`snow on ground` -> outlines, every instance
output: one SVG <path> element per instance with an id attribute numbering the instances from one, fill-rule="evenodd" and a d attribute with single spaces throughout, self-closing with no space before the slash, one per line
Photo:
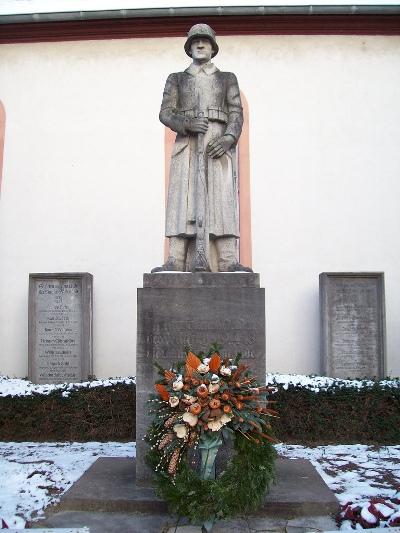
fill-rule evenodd
<path id="1" fill-rule="evenodd" d="M 342 507 L 341 520 L 341 529 L 359 529 L 375 527 L 400 526 L 400 446 L 384 446 L 380 447 L 357 444 L 353 445 L 331 445 L 309 448 L 299 445 L 288 445 L 280 444 L 275 447 L 279 455 L 293 459 L 309 459 L 326 483 L 336 495 Z"/>
<path id="2" fill-rule="evenodd" d="M 135 443 L 90 443 L 0 443 L 0 516 L 12 527 L 24 529 L 25 521 L 42 517 L 45 507 L 56 502 L 59 498 L 91 465 L 100 456 L 115 456 L 131 457 L 135 456 Z M 382 497 L 387 503 L 392 499 L 391 519 L 400 513 L 400 446 L 391 446 L 377 447 L 362 445 L 321 446 L 313 448 L 296 445 L 285 445 L 281 444 L 276 446 L 278 455 L 291 458 L 303 458 L 311 461 L 325 481 L 336 494 L 341 505 L 351 502 L 362 507 L 363 516 L 368 516 L 371 497 Z M 343 524 L 344 528 L 350 527 L 351 523 L 348 519 Z M 384 510 L 384 505 L 378 502 L 377 506 Z M 392 503 L 398 498 L 398 506 Z"/>
<path id="3" fill-rule="evenodd" d="M 135 457 L 135 443 L 119 443 L 115 442 L 103 443 L 94 442 L 82 443 L 25 443 L 0 442 L 0 525 L 2 518 L 10 528 L 24 529 L 27 520 L 43 517 L 44 510 L 49 504 L 57 502 L 59 498 L 94 462 L 99 456 L 126 457 Z"/>
<path id="4" fill-rule="evenodd" d="M 0 443 L 0 524 L 3 518 L 10 527 L 24 529 L 26 521 L 42 517 L 47 506 L 58 501 L 60 497 L 91 465 L 100 456 L 135 457 L 135 443 Z M 389 520 L 380 519 L 380 526 L 387 525 L 394 519 L 400 521 L 400 446 L 377 447 L 362 445 L 321 446 L 314 448 L 281 444 L 276 447 L 279 455 L 291 458 L 304 458 L 310 460 L 328 485 L 336 494 L 342 506 L 352 501 L 351 508 L 342 512 L 346 515 L 342 527 L 349 528 L 356 523 L 358 529 L 372 522 L 371 513 L 391 513 Z M 72 390 L 83 387 L 114 386 L 120 383 L 135 383 L 135 377 L 100 380 L 76 384 L 36 385 L 26 380 L 0 376 L 0 396 L 22 396 L 36 394 L 47 394 L 60 389 L 66 400 Z M 286 390 L 291 385 L 304 387 L 317 392 L 332 387 L 352 387 L 357 388 L 374 386 L 374 382 L 363 380 L 341 380 L 316 376 L 267 374 L 267 384 L 283 386 Z M 400 387 L 400 380 L 380 381 L 382 387 Z M 382 502 L 375 502 L 371 508 L 371 498 L 381 497 L 392 508 L 388 510 Z"/>
<path id="5" fill-rule="evenodd" d="M 306 459 L 310 460 L 329 487 L 334 491 L 339 501 L 343 505 L 347 503 L 376 496 L 385 498 L 400 497 L 400 446 L 386 446 L 380 447 L 356 444 L 357 445 L 330 445 L 311 448 L 298 445 L 287 445 L 281 444 L 276 446 L 278 454 L 285 457 Z"/>

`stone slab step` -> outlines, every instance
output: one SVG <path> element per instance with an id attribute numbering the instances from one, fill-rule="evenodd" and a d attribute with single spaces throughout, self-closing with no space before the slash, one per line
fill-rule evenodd
<path id="1" fill-rule="evenodd" d="M 176 523 L 176 519 L 165 514 L 159 515 L 136 513 L 88 512 L 80 511 L 64 511 L 53 514 L 39 523 L 31 523 L 30 528 L 35 531 L 42 531 L 36 528 L 45 526 L 60 527 L 70 525 L 80 526 L 85 525 L 90 528 L 90 533 L 158 533 L 165 532 Z"/>
<path id="2" fill-rule="evenodd" d="M 167 505 L 163 500 L 156 496 L 154 489 L 147 487 L 137 486 L 135 482 L 135 460 L 131 458 L 99 458 L 84 474 L 62 497 L 59 506 L 46 510 L 51 512 L 68 511 L 89 511 L 123 513 L 130 512 L 153 513 L 167 513 Z M 277 476 L 277 483 L 271 487 L 270 493 L 266 497 L 263 507 L 254 516 L 283 516 L 287 518 L 307 516 L 329 515 L 338 511 L 339 504 L 336 498 L 309 461 L 303 460 L 278 459 L 276 464 Z"/>
<path id="3" fill-rule="evenodd" d="M 164 514 L 160 515 L 153 515 L 138 513 L 108 513 L 73 511 L 63 511 L 53 515 L 44 521 L 49 526 L 59 527 L 67 525 L 81 526 L 86 525 L 90 527 L 90 533 L 110 533 L 114 532 L 133 533 L 201 533 L 201 527 L 187 524 L 179 525 L 185 522 L 182 518 L 178 521 L 177 517 Z M 319 533 L 327 531 L 337 532 L 337 528 L 333 519 L 328 516 L 315 516 L 313 517 L 305 517 L 288 520 L 284 518 L 250 517 L 220 521 L 216 523 L 212 533 Z M 34 522 L 30 527 L 36 531 L 61 531 L 57 529 L 51 530 L 34 529 L 40 525 Z"/>
<path id="4" fill-rule="evenodd" d="M 48 528 L 42 529 L 44 528 L 39 528 L 35 529 L 36 533 L 90 533 L 90 529 L 86 527 L 81 527 L 83 528 Z M 8 533 L 19 533 L 22 531 L 19 529 L 7 529 Z"/>

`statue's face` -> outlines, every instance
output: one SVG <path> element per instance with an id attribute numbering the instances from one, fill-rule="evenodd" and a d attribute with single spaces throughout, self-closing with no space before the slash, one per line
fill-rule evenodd
<path id="1" fill-rule="evenodd" d="M 205 62 L 209 61 L 211 58 L 213 50 L 211 41 L 206 38 L 195 38 L 191 43 L 190 49 L 191 51 L 193 61 Z"/>

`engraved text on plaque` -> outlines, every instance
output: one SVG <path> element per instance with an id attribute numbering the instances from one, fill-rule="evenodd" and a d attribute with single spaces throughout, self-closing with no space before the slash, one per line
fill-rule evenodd
<path id="1" fill-rule="evenodd" d="M 87 379 L 92 372 L 92 353 L 91 330 L 92 310 L 91 306 L 92 276 L 88 274 L 30 274 L 29 336 L 29 378 L 36 383 L 49 383 L 78 382 Z"/>
<path id="2" fill-rule="evenodd" d="M 349 378 L 383 378 L 385 370 L 384 282 L 382 273 L 322 273 L 320 277 L 321 311 L 321 321 L 322 329 L 321 340 L 323 373 L 332 377 Z"/>

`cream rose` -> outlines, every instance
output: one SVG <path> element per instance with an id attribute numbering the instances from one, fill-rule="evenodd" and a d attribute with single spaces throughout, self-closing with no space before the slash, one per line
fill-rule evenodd
<path id="1" fill-rule="evenodd" d="M 173 426 L 173 429 L 176 434 L 178 438 L 182 439 L 186 438 L 187 434 L 188 434 L 188 430 L 185 424 L 177 424 Z"/>
<path id="2" fill-rule="evenodd" d="M 178 391 L 182 390 L 183 386 L 184 386 L 183 381 L 179 380 L 177 380 L 173 382 L 172 386 L 174 391 Z"/>
<path id="3" fill-rule="evenodd" d="M 210 383 L 208 388 L 211 395 L 215 393 L 219 390 L 220 386 L 218 383 Z"/>
<path id="4" fill-rule="evenodd" d="M 231 421 L 232 415 L 227 414 L 223 414 L 219 419 L 222 425 L 225 425 Z"/>
<path id="5" fill-rule="evenodd" d="M 212 420 L 207 423 L 208 427 L 211 431 L 218 431 L 231 420 L 231 416 L 227 415 L 228 414 L 223 414 L 222 416 L 214 420 Z"/>
<path id="6" fill-rule="evenodd" d="M 198 421 L 198 416 L 193 414 L 189 412 L 185 412 L 182 418 L 182 419 L 192 427 L 196 426 L 196 425 Z"/>
<path id="7" fill-rule="evenodd" d="M 209 429 L 214 432 L 217 431 L 218 431 L 222 428 L 223 424 L 220 421 L 220 419 L 215 419 L 217 420 L 210 420 L 207 424 Z"/>
<path id="8" fill-rule="evenodd" d="M 204 374 L 208 372 L 209 370 L 209 366 L 206 364 L 201 363 L 197 368 L 197 372 L 201 373 L 199 374 Z"/>
<path id="9" fill-rule="evenodd" d="M 185 394 L 184 395 L 183 401 L 186 403 L 191 405 L 197 401 L 197 398 L 191 395 Z"/>
<path id="10" fill-rule="evenodd" d="M 223 364 L 220 369 L 220 374 L 226 376 L 230 376 L 231 374 L 231 369 L 229 367 L 225 367 Z"/>
<path id="11" fill-rule="evenodd" d="M 170 396 L 169 401 L 170 406 L 174 408 L 175 407 L 179 404 L 179 398 L 174 396 Z"/>

